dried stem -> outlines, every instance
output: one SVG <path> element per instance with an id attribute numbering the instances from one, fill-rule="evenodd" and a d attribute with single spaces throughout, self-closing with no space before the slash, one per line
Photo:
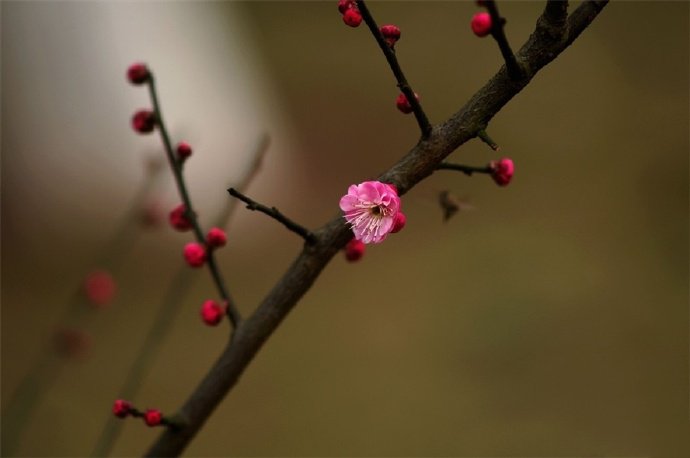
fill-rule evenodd
<path id="1" fill-rule="evenodd" d="M 423 139 L 428 138 L 431 133 L 432 127 L 423 109 L 412 88 L 408 82 L 398 62 L 394 48 L 388 45 L 381 33 L 379 27 L 373 18 L 363 0 L 358 0 L 357 4 L 362 17 L 376 40 L 384 55 L 397 81 L 397 85 L 406 98 L 412 108 L 414 114 L 420 129 Z"/>
<path id="2" fill-rule="evenodd" d="M 462 172 L 470 177 L 473 173 L 482 173 L 489 174 L 493 171 L 489 166 L 479 167 L 469 166 L 465 165 L 443 162 L 436 167 L 437 170 L 451 170 L 458 171 Z"/>
<path id="3" fill-rule="evenodd" d="M 342 217 L 337 217 L 314 232 L 315 243 L 304 245 L 300 254 L 250 317 L 241 323 L 219 358 L 177 414 L 184 422 L 184 426 L 175 431 L 164 431 L 149 450 L 146 456 L 177 456 L 182 452 L 234 385 L 258 351 L 313 283 L 330 260 L 353 236 Z M 500 70 L 453 116 L 433 129 L 430 136 L 417 144 L 397 163 L 377 179 L 382 182 L 395 183 L 402 194 L 433 173 L 441 162 L 461 145 L 472 138 L 518 93 L 525 87 L 538 71 L 564 51 L 596 17 L 608 2 L 588 0 L 581 4 L 568 18 L 566 34 L 562 40 L 554 41 L 548 32 L 538 23 L 535 31 L 518 53 L 518 57 L 527 64 L 525 77 L 519 81 L 512 80 L 505 69 Z"/>
<path id="4" fill-rule="evenodd" d="M 246 203 L 246 208 L 255 211 L 261 212 L 269 216 L 283 224 L 287 229 L 299 235 L 309 244 L 315 243 L 315 237 L 313 233 L 307 229 L 283 215 L 277 208 L 273 207 L 270 208 L 255 201 L 233 188 L 229 188 L 228 191 L 230 195 Z"/>
<path id="5" fill-rule="evenodd" d="M 511 49 L 504 31 L 505 19 L 500 17 L 495 0 L 485 0 L 484 5 L 487 9 L 491 19 L 492 28 L 491 29 L 491 34 L 496 41 L 503 57 L 505 61 L 509 76 L 514 80 L 519 80 L 524 77 L 524 73 Z"/>
<path id="6" fill-rule="evenodd" d="M 176 158 L 162 115 L 156 89 L 154 76 L 151 73 L 148 83 L 149 91 L 159 130 L 166 154 L 175 179 L 176 184 L 186 210 L 186 216 L 191 223 L 197 242 L 205 245 L 205 240 L 204 235 L 192 206 L 191 200 L 182 171 L 181 163 Z M 207 250 L 207 265 L 211 273 L 214 282 L 223 301 L 228 304 L 228 315 L 234 328 L 237 328 L 242 319 L 241 315 L 226 286 L 216 262 L 213 250 Z"/>

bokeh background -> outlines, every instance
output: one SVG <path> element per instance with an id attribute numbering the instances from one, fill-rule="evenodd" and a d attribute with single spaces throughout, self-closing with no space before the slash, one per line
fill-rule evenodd
<path id="1" fill-rule="evenodd" d="M 487 177 L 439 171 L 403 198 L 409 225 L 354 265 L 337 256 L 271 339 L 186 452 L 186 456 L 688 456 L 688 298 L 689 6 L 687 2 L 612 2 L 583 35 L 495 117 L 488 131 L 516 163 L 516 176 L 508 188 L 499 188 Z M 92 336 L 87 355 L 58 362 L 52 379 L 42 381 L 31 418 L 19 438 L 6 437 L 16 419 L 3 417 L 3 456 L 86 456 L 91 451 L 172 279 L 183 264 L 179 251 L 190 235 L 132 224 L 133 245 L 116 272 L 118 295 L 109 308 L 63 319 L 84 276 L 117 232 L 146 173 L 144 163 L 162 153 L 157 136 L 139 137 L 128 126 L 132 111 L 148 104 L 145 90 L 127 85 L 123 72 L 132 61 L 146 60 L 157 74 L 165 117 L 175 138 L 189 140 L 196 148 L 187 168 L 191 192 L 206 227 L 227 203 L 226 188 L 242 178 L 258 136 L 267 131 L 272 139 L 263 167 L 247 192 L 314 229 L 338 214 L 337 203 L 349 184 L 375 177 L 411 148 L 418 136 L 415 120 L 395 110 L 395 82 L 367 29 L 345 27 L 333 1 L 321 2 L 180 3 L 176 2 L 2 2 L 2 402 L 4 410 L 22 380 L 51 348 L 52 334 L 64 325 L 76 326 Z M 498 69 L 502 59 L 493 41 L 472 36 L 468 21 L 478 9 L 474 2 L 374 2 L 369 6 L 380 24 L 395 23 L 403 30 L 396 52 L 432 123 L 448 118 Z M 190 271 L 193 282 L 155 361 L 149 365 L 134 404 L 174 413 L 219 354 L 228 334 L 225 326 L 206 328 L 197 317 L 200 303 L 214 294 L 207 271 Z M 238 209 L 228 225 L 230 244 L 217 255 L 239 308 L 248 315 L 299 252 L 300 240 L 267 217 Z M 544 2 L 500 2 L 511 44 L 518 49 L 532 30 Z M 112 455 L 139 456 L 160 432 L 128 419 Z M 479 141 L 470 141 L 451 156 L 454 161 L 481 166 L 497 155 Z M 446 189 L 473 207 L 443 224 L 437 194 Z M 153 188 L 164 211 L 178 203 L 170 178 Z M 9 439 L 18 439 L 11 454 L 5 447 Z"/>

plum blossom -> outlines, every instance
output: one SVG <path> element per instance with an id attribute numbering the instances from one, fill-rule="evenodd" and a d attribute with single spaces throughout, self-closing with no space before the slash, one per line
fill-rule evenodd
<path id="1" fill-rule="evenodd" d="M 401 201 L 394 186 L 377 181 L 366 181 L 357 185 L 351 185 L 348 189 L 348 193 L 341 198 L 339 204 L 344 213 L 345 218 L 351 227 L 356 239 L 366 244 L 382 242 L 394 228 L 397 215 L 400 213 Z"/>

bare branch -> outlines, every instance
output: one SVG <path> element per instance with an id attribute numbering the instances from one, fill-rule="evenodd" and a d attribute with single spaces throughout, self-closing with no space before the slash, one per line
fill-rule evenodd
<path id="1" fill-rule="evenodd" d="M 492 170 L 490 166 L 478 167 L 470 166 L 459 164 L 443 162 L 436 167 L 437 170 L 451 170 L 458 171 L 462 172 L 470 177 L 473 173 L 478 173 L 491 174 Z"/>
<path id="2" fill-rule="evenodd" d="M 283 215 L 277 208 L 273 207 L 269 208 L 249 198 L 233 188 L 229 188 L 228 191 L 230 195 L 246 203 L 249 210 L 261 212 L 280 222 L 289 230 L 298 234 L 309 244 L 315 243 L 315 237 L 313 233 L 307 229 Z"/>

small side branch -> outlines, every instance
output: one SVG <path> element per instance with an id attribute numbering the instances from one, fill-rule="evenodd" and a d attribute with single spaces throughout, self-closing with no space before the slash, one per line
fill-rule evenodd
<path id="1" fill-rule="evenodd" d="M 494 151 L 498 151 L 500 148 L 498 144 L 488 135 L 486 131 L 482 129 L 477 132 L 477 136 Z"/>
<path id="2" fill-rule="evenodd" d="M 492 25 L 491 34 L 496 41 L 503 57 L 505 61 L 508 74 L 512 80 L 521 80 L 525 75 L 517 60 L 509 44 L 504 31 L 504 27 L 506 20 L 499 15 L 498 9 L 494 0 L 487 0 L 483 2 L 491 18 Z"/>
<path id="3" fill-rule="evenodd" d="M 423 138 L 428 138 L 431 133 L 432 127 L 413 90 L 406 78 L 398 62 L 394 49 L 385 41 L 377 24 L 372 16 L 363 0 L 358 0 L 357 4 L 363 19 L 367 25 L 382 51 L 397 81 L 397 86 L 406 97 L 412 109 L 420 129 Z"/>
<path id="4" fill-rule="evenodd" d="M 478 173 L 491 174 L 492 170 L 490 166 L 478 167 L 470 166 L 459 164 L 444 162 L 437 165 L 436 170 L 450 170 L 459 171 L 469 176 L 470 176 L 474 173 Z"/>
<path id="5" fill-rule="evenodd" d="M 158 127 L 167 157 L 175 179 L 178 190 L 186 209 L 188 219 L 192 224 L 192 228 L 198 243 L 205 244 L 205 239 L 204 234 L 193 210 L 191 199 L 182 172 L 181 163 L 177 160 L 173 151 L 172 143 L 163 119 L 156 89 L 154 75 L 151 74 L 148 81 L 149 92 L 156 118 Z M 207 265 L 209 269 L 219 293 L 224 302 L 228 304 L 228 315 L 234 329 L 236 329 L 242 320 L 241 315 L 225 284 L 224 280 L 216 263 L 213 250 L 208 250 L 207 257 Z"/>
<path id="6" fill-rule="evenodd" d="M 245 208 L 255 211 L 261 212 L 267 215 L 281 223 L 289 230 L 299 235 L 309 244 L 314 244 L 316 241 L 316 237 L 312 232 L 295 222 L 291 220 L 284 215 L 275 207 L 268 207 L 259 203 L 244 195 L 232 187 L 228 189 L 229 194 L 247 204 Z"/>

